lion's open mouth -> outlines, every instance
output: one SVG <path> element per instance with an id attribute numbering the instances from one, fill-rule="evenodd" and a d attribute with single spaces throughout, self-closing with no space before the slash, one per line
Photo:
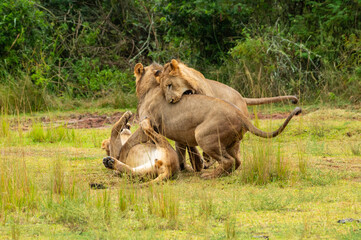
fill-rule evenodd
<path id="1" fill-rule="evenodd" d="M 188 90 L 184 92 L 183 95 L 189 95 L 193 94 L 193 91 L 192 90 Z"/>

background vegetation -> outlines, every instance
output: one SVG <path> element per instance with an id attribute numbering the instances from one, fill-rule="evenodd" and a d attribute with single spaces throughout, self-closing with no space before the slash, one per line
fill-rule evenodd
<path id="1" fill-rule="evenodd" d="M 132 107 L 136 105 L 134 81 L 131 70 L 136 62 L 147 64 L 153 61 L 164 63 L 175 57 L 203 72 L 206 77 L 226 83 L 240 91 L 244 96 L 255 97 L 285 94 L 299 94 L 304 101 L 331 101 L 351 103 L 359 103 L 361 95 L 361 0 L 316 0 L 276 0 L 250 1 L 220 0 L 216 1 L 202 0 L 179 1 L 161 0 L 121 0 L 88 1 L 82 0 L 2 0 L 0 6 L 0 107 L 7 112 L 42 110 L 52 108 L 72 108 L 80 105 L 82 99 L 91 99 L 101 106 Z"/>

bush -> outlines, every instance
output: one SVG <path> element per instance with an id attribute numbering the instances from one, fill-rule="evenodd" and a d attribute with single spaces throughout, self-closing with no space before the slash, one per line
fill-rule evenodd
<path id="1" fill-rule="evenodd" d="M 1 79 L 5 79 L 4 70 L 12 74 L 16 73 L 22 66 L 22 70 L 27 71 L 29 66 L 28 64 L 32 65 L 35 59 L 40 56 L 43 48 L 47 45 L 49 38 L 47 35 L 48 29 L 51 28 L 50 22 L 46 22 L 45 15 L 34 6 L 34 2 L 26 0 L 5 0 L 0 3 L 0 15 L 2 16 L 0 19 L 0 69 L 2 70 Z M 17 67 L 13 68 L 15 64 Z"/>
<path id="2" fill-rule="evenodd" d="M 361 99 L 360 66 L 361 56 L 360 45 L 361 23 L 361 4 L 356 1 L 318 1 L 302 0 L 257 2 L 248 0 L 240 2 L 235 0 L 214 2 L 202 0 L 180 1 L 159 0 L 115 1 L 56 0 L 52 1 L 38 0 L 4 0 L 0 4 L 0 85 L 4 90 L 0 89 L 0 100 L 9 112 L 20 111 L 29 112 L 59 107 L 59 102 L 68 99 L 97 99 L 121 92 L 121 96 L 133 95 L 135 88 L 132 71 L 135 62 L 139 61 L 146 65 L 153 61 L 167 62 L 172 58 L 179 58 L 202 72 L 208 77 L 230 85 L 246 96 L 253 97 L 290 94 L 297 94 L 306 99 L 319 99 L 320 95 L 325 101 L 346 101 L 357 102 Z M 129 102 L 121 100 L 116 105 Z M 30 90 L 23 90 L 24 83 Z M 16 95 L 22 96 L 18 102 Z"/>
<path id="3" fill-rule="evenodd" d="M 3 111 L 11 113 L 28 112 L 44 110 L 48 109 L 51 105 L 51 101 L 49 96 L 44 89 L 38 88 L 31 80 L 29 77 L 30 76 L 22 75 L 18 77 L 13 77 L 9 75 L 7 79 L 7 83 L 0 84 L 0 106 Z"/>
<path id="4" fill-rule="evenodd" d="M 311 96 L 315 88 L 320 86 L 322 83 L 315 78 L 321 65 L 321 57 L 314 53 L 305 46 L 283 36 L 281 32 L 270 28 L 264 30 L 261 36 L 252 36 L 249 33 L 246 39 L 242 41 L 238 41 L 237 45 L 228 52 L 230 56 L 219 70 L 215 71 L 217 77 L 220 81 L 230 85 L 246 96 L 253 97 L 272 96 L 290 94 L 301 94 L 306 97 Z"/>

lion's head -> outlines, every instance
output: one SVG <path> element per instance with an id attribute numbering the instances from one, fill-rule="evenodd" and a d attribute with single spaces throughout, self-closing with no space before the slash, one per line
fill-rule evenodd
<path id="1" fill-rule="evenodd" d="M 190 68 L 174 59 L 169 63 L 165 64 L 164 69 L 158 77 L 158 81 L 159 81 L 167 102 L 171 103 L 175 103 L 179 101 L 183 95 L 192 94 L 206 94 L 207 91 L 209 91 L 209 87 L 207 85 L 206 80 L 202 73 Z"/>
<path id="2" fill-rule="evenodd" d="M 138 99 L 142 96 L 150 89 L 159 85 L 159 83 L 156 79 L 155 77 L 158 76 L 163 69 L 163 66 L 160 65 L 156 63 L 152 63 L 152 64 L 146 67 L 144 67 L 141 63 L 137 63 L 135 66 L 134 71 L 134 75 L 136 79 L 136 91 Z"/>
<path id="3" fill-rule="evenodd" d="M 103 141 L 101 145 L 101 149 L 105 150 L 108 157 L 109 155 L 110 157 L 110 139 L 107 139 L 103 140 Z"/>

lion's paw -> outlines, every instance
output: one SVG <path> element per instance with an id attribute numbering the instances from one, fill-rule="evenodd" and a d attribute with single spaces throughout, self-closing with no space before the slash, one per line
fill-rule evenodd
<path id="1" fill-rule="evenodd" d="M 126 120 L 127 121 L 131 118 L 133 114 L 132 113 L 131 111 L 128 111 L 124 113 L 122 117 L 124 117 Z"/>
<path id="2" fill-rule="evenodd" d="M 141 121 L 140 124 L 140 125 L 144 132 L 145 131 L 150 130 L 152 128 L 150 123 L 149 119 L 145 119 Z"/>
<path id="3" fill-rule="evenodd" d="M 110 169 L 114 169 L 115 162 L 114 159 L 109 156 L 104 158 L 103 159 L 103 163 L 105 167 Z"/>

